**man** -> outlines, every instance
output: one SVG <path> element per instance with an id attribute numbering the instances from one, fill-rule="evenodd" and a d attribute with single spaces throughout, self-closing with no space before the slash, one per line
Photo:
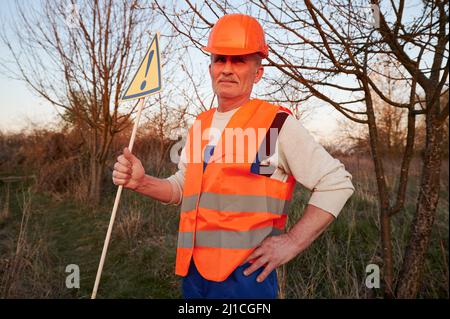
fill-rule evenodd
<path id="1" fill-rule="evenodd" d="M 209 69 L 213 90 L 218 98 L 218 107 L 200 114 L 190 129 L 186 144 L 182 151 L 177 173 L 166 179 L 159 179 L 146 174 L 140 161 L 126 147 L 114 167 L 113 182 L 168 204 L 179 205 L 182 200 L 177 252 L 176 273 L 183 276 L 183 294 L 185 298 L 276 298 L 278 289 L 275 269 L 292 259 L 307 248 L 327 227 L 337 216 L 354 190 L 350 175 L 339 161 L 331 157 L 309 134 L 287 109 L 259 100 L 250 98 L 254 84 L 260 81 L 264 71 L 260 61 L 269 55 L 262 28 L 254 18 L 240 14 L 230 14 L 220 18 L 211 31 L 207 46 L 202 49 L 212 54 Z M 300 220 L 289 231 L 285 232 L 287 203 L 291 198 L 296 181 L 313 192 Z"/>

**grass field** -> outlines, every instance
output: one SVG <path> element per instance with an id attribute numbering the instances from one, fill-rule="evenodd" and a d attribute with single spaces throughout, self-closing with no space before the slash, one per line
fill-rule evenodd
<path id="1" fill-rule="evenodd" d="M 68 196 L 57 197 L 38 189 L 31 178 L 27 181 L 0 183 L 0 296 L 4 298 L 89 298 L 91 293 L 115 194 L 115 188 L 110 184 L 99 208 L 92 208 L 89 203 L 77 201 Z M 343 162 L 352 174 L 356 191 L 342 211 L 339 217 L 321 237 L 306 251 L 279 270 L 283 298 L 378 298 L 382 296 L 381 289 L 369 289 L 365 287 L 366 266 L 372 262 L 381 266 L 378 235 L 379 227 L 375 180 L 369 160 L 343 158 Z M 98 298 L 181 298 L 180 281 L 174 274 L 175 253 L 178 222 L 178 207 L 162 205 L 150 199 L 125 190 L 122 198 L 98 292 Z M 448 298 L 448 162 L 446 160 L 442 174 L 441 197 L 425 268 L 420 298 Z M 414 211 L 420 167 L 414 163 L 406 209 L 393 218 L 393 242 L 396 272 L 398 271 Z M 289 224 L 296 222 L 308 200 L 309 192 L 297 186 L 290 210 Z M 77 264 L 80 270 L 80 289 L 67 289 L 65 283 L 68 275 L 65 271 L 68 264 Z M 394 172 L 397 165 L 393 162 L 387 167 Z M 396 181 L 391 178 L 388 185 L 394 186 Z M 0 172 L 3 177 L 11 172 Z"/>

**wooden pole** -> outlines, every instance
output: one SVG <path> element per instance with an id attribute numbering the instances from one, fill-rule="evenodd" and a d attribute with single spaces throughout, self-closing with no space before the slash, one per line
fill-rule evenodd
<path id="1" fill-rule="evenodd" d="M 103 249 L 98 269 L 94 286 L 91 297 L 91 299 L 95 299 L 96 297 L 99 284 L 104 263 L 106 255 L 110 240 L 112 230 L 116 215 L 117 210 L 119 203 L 123 187 L 123 185 L 119 185 L 116 196 L 111 216 L 109 225 L 104 243 Z M 131 153 L 133 146 L 140 118 L 144 103 L 145 98 L 141 98 L 139 101 L 137 117 L 135 122 L 128 147 Z"/>

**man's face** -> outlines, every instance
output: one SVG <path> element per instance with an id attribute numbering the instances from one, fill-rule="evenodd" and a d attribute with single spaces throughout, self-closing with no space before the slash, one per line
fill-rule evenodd
<path id="1" fill-rule="evenodd" d="M 263 74 L 263 68 L 260 62 L 261 60 L 257 54 L 253 54 L 232 56 L 220 55 L 212 54 L 209 69 L 214 93 L 220 98 L 231 99 L 250 95 L 254 84 L 260 80 Z"/>

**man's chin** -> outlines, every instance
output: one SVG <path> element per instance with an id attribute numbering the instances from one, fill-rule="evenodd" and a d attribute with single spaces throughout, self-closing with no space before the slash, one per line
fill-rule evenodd
<path id="1" fill-rule="evenodd" d="M 216 93 L 217 96 L 221 98 L 227 98 L 225 99 L 234 98 L 240 95 L 236 94 L 235 90 L 218 90 Z"/>

